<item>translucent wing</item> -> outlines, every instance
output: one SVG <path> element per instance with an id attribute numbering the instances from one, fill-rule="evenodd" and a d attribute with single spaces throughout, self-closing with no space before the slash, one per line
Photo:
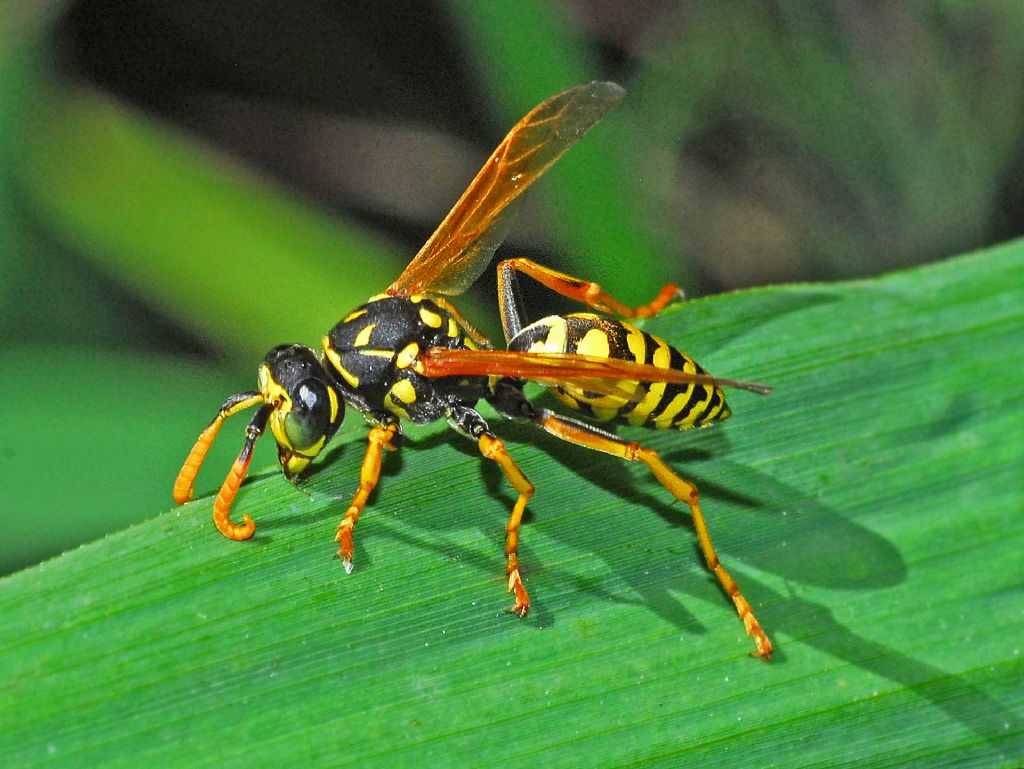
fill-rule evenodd
<path id="1" fill-rule="evenodd" d="M 504 376 L 525 379 L 547 385 L 573 385 L 589 391 L 632 398 L 632 390 L 628 391 L 621 386 L 621 382 L 661 382 L 690 383 L 743 389 L 762 394 L 770 394 L 771 388 L 765 385 L 699 374 L 691 374 L 684 371 L 621 360 L 567 353 L 534 353 L 506 351 L 430 348 L 420 356 L 418 372 L 430 377 L 449 376 Z"/>
<path id="2" fill-rule="evenodd" d="M 507 135 L 433 234 L 401 275 L 386 291 L 392 295 L 403 296 L 424 291 L 452 295 L 461 293 L 479 277 L 507 233 L 509 205 L 622 98 L 625 92 L 620 86 L 609 82 L 593 82 L 573 87 L 551 97 L 532 110 Z"/>

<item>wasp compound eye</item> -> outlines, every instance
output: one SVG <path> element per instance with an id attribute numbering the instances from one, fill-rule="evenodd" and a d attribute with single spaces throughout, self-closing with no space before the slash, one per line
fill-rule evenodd
<path id="1" fill-rule="evenodd" d="M 307 452 L 312 449 L 318 450 L 326 438 L 333 433 L 341 419 L 343 412 L 338 412 L 336 399 L 332 405 L 329 389 L 324 383 L 316 379 L 307 379 L 294 388 L 291 399 L 292 407 L 284 417 L 284 430 L 292 449 L 301 452 Z"/>

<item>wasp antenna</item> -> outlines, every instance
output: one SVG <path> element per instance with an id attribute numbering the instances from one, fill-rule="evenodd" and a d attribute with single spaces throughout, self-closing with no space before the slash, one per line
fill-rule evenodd
<path id="1" fill-rule="evenodd" d="M 763 384 L 715 377 L 715 380 L 718 385 L 728 387 L 745 390 L 763 395 L 771 394 L 773 391 L 773 387 Z"/>
<path id="2" fill-rule="evenodd" d="M 173 498 L 176 503 L 183 504 L 192 499 L 194 492 L 194 481 L 210 447 L 223 423 L 228 417 L 245 409 L 263 403 L 264 399 L 260 393 L 251 391 L 234 395 L 226 400 L 215 417 L 200 435 L 181 468 L 173 487 Z"/>
<path id="3" fill-rule="evenodd" d="M 249 539 L 255 531 L 255 523 L 249 515 L 243 515 L 243 524 L 235 524 L 230 517 L 231 507 L 239 489 L 246 476 L 252 455 L 252 451 L 256 441 L 263 433 L 269 416 L 273 409 L 270 405 L 266 405 L 254 415 L 247 428 L 245 442 L 241 451 L 217 494 L 213 507 L 213 519 L 217 528 L 224 536 L 237 541 Z"/>

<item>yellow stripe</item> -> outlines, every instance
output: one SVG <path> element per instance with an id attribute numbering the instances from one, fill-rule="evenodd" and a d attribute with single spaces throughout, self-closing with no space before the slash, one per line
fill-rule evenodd
<path id="1" fill-rule="evenodd" d="M 459 336 L 459 328 L 454 318 L 449 317 L 447 327 L 447 332 L 448 336 L 454 338 Z"/>
<path id="2" fill-rule="evenodd" d="M 608 336 L 603 330 L 595 328 L 588 331 L 576 344 L 576 349 L 579 354 L 603 358 L 608 358 L 610 350 Z"/>
<path id="3" fill-rule="evenodd" d="M 725 397 L 720 393 L 719 400 L 719 404 L 702 416 L 702 419 L 708 422 L 712 421 L 721 413 L 725 406 Z"/>
<path id="4" fill-rule="evenodd" d="M 665 429 L 672 426 L 674 420 L 693 395 L 694 389 L 697 385 L 690 382 L 683 391 L 675 396 L 663 411 L 654 421 L 654 429 Z M 683 363 L 681 370 L 686 373 L 697 374 L 696 363 L 688 356 L 682 353 Z M 679 424 L 680 428 L 692 425 L 692 416 L 698 411 L 699 405 L 691 409 L 687 415 Z"/>
<path id="5" fill-rule="evenodd" d="M 538 321 L 533 325 L 547 327 L 548 331 L 544 338 L 533 343 L 528 351 L 533 352 L 563 353 L 566 351 L 567 325 L 563 318 L 556 316 L 552 316 Z"/>
<path id="6" fill-rule="evenodd" d="M 365 314 L 368 311 L 364 308 L 360 308 L 351 312 L 342 319 L 342 323 L 347 323 Z"/>
<path id="7" fill-rule="evenodd" d="M 647 345 L 642 331 L 626 323 L 621 323 L 627 332 L 627 337 L 626 341 L 628 349 L 633 356 L 636 362 L 642 364 L 646 358 Z"/>
<path id="8" fill-rule="evenodd" d="M 676 395 L 667 407 L 654 421 L 654 425 L 656 429 L 665 429 L 671 426 L 675 418 L 688 402 L 691 394 L 690 388 L 682 393 Z M 684 422 L 689 421 L 693 411 L 692 409 Z"/>
<path id="9" fill-rule="evenodd" d="M 395 355 L 394 351 L 377 349 L 361 349 L 357 351 L 360 355 L 374 357 L 393 358 Z"/>
<path id="10" fill-rule="evenodd" d="M 664 396 L 666 385 L 664 382 L 657 382 L 649 385 L 645 396 L 641 399 L 630 413 L 626 415 L 629 422 L 634 425 L 640 425 L 644 424 L 648 416 L 657 406 L 662 400 Z"/>
<path id="11" fill-rule="evenodd" d="M 654 366 L 665 369 L 671 368 L 671 353 L 667 343 L 657 337 L 652 337 L 657 344 L 657 348 L 653 354 L 652 363 Z"/>
<path id="12" fill-rule="evenodd" d="M 644 424 L 651 412 L 658 406 L 665 396 L 666 382 L 655 382 L 647 386 L 647 392 L 631 412 L 627 415 L 627 419 L 631 424 L 638 425 Z M 665 369 L 670 368 L 671 354 L 667 344 L 662 340 L 656 337 L 651 337 L 657 345 L 652 357 L 652 365 Z M 641 362 L 645 359 L 639 358 Z"/>
<path id="13" fill-rule="evenodd" d="M 612 419 L 619 414 L 619 407 L 606 408 L 602 408 L 595 405 L 591 404 L 591 409 L 594 415 L 594 418 L 600 421 L 607 421 Z"/>
<path id="14" fill-rule="evenodd" d="M 706 406 L 712 396 L 712 392 L 706 388 L 701 387 L 705 397 L 702 398 L 695 403 L 685 418 L 677 422 L 675 426 L 681 429 L 685 429 L 694 425 Z M 665 414 L 658 417 L 656 421 L 656 425 L 658 429 L 662 429 L 672 426 L 672 420 L 667 418 L 668 416 L 675 417 L 679 410 L 678 408 L 671 415 Z M 685 395 L 689 395 L 688 391 Z"/>
<path id="15" fill-rule="evenodd" d="M 369 343 L 372 332 L 376 325 L 376 323 L 371 323 L 364 327 L 357 335 L 352 346 L 359 347 L 365 346 Z"/>
<path id="16" fill-rule="evenodd" d="M 323 346 L 326 355 L 334 367 L 350 386 L 356 389 L 359 385 L 359 379 L 342 366 L 340 355 L 330 345 L 329 337 L 325 336 L 323 340 Z"/>

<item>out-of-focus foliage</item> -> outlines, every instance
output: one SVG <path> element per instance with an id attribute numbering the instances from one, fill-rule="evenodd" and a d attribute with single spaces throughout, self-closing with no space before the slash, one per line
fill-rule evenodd
<path id="1" fill-rule="evenodd" d="M 627 301 L 644 301 L 665 280 L 683 281 L 691 294 L 757 282 L 863 274 L 950 254 L 1021 232 L 1021 74 L 1024 68 L 1024 8 L 1014 2 L 817 3 L 693 2 L 479 4 L 465 0 L 403 4 L 401 11 L 321 3 L 254 5 L 236 0 L 214 3 L 113 4 L 86 0 L 8 5 L 0 55 L 0 349 L 15 396 L 3 399 L 0 466 L 9 495 L 2 514 L 19 537 L 0 569 L 11 569 L 164 506 L 178 457 L 226 394 L 251 387 L 253 367 L 266 349 L 282 341 L 315 342 L 337 317 L 387 283 L 434 226 L 510 123 L 548 94 L 583 79 L 608 78 L 625 84 L 629 98 L 528 195 L 507 253 L 527 254 L 601 282 Z M 491 275 L 464 302 L 474 320 L 495 332 Z M 75 481 L 58 491 L 32 474 L 54 466 L 55 456 Z M 109 495 L 112 484 L 133 489 L 135 503 L 83 504 Z"/>

